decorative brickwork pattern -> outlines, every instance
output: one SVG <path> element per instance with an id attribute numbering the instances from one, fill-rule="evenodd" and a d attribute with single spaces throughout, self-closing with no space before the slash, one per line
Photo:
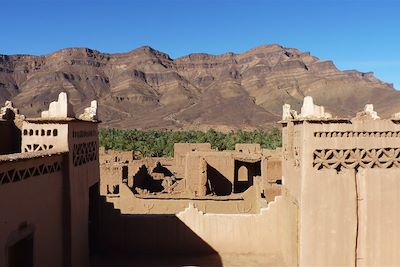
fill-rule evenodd
<path id="1" fill-rule="evenodd" d="M 372 132 L 362 131 L 336 131 L 332 132 L 316 132 L 314 133 L 314 137 L 320 138 L 324 138 L 329 137 L 327 138 L 334 137 L 400 137 L 400 131 L 376 131 Z"/>
<path id="2" fill-rule="evenodd" d="M 385 168 L 400 167 L 400 148 L 390 148 L 364 149 L 357 149 L 327 149 L 315 150 L 313 154 L 313 167 L 319 170 L 322 169 L 335 169 L 340 170 L 341 168 L 356 169 L 359 167 L 366 168 Z"/>
<path id="3" fill-rule="evenodd" d="M 38 166 L 34 166 L 29 168 L 21 169 L 12 169 L 7 171 L 1 172 L 0 173 L 0 185 L 3 184 L 12 183 L 24 180 L 35 176 L 39 176 L 56 172 L 60 171 L 62 167 L 62 163 L 57 161 L 56 162 L 48 164 L 42 164 Z"/>
<path id="4" fill-rule="evenodd" d="M 97 160 L 98 154 L 98 150 L 97 152 L 98 146 L 97 141 L 93 141 L 91 142 L 78 144 L 74 144 L 73 149 L 73 162 L 74 166 L 78 166 Z"/>
<path id="5" fill-rule="evenodd" d="M 46 150 L 54 148 L 53 147 L 53 145 L 39 144 L 27 144 L 24 148 L 24 152 L 33 152 Z"/>

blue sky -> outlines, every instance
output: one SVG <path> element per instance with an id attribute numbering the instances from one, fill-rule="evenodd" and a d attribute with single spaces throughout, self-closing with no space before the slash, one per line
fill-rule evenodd
<path id="1" fill-rule="evenodd" d="M 400 0 L 223 0 L 96 0 L 0 0 L 1 27 L 0 42 L 0 54 L 46 54 L 67 47 L 87 47 L 109 53 L 129 51 L 143 45 L 149 45 L 156 49 L 167 53 L 173 58 L 194 52 L 205 52 L 215 54 L 230 52 L 242 52 L 259 45 L 277 43 L 287 47 L 294 47 L 323 59 L 332 59 L 339 69 L 356 69 L 364 72 L 373 71 L 377 77 L 387 82 L 394 83 L 396 88 L 400 89 Z"/>

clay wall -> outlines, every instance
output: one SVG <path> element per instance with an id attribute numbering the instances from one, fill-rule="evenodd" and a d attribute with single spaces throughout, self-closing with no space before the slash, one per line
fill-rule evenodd
<path id="1" fill-rule="evenodd" d="M 299 207 L 300 211 L 299 222 L 299 262 L 301 266 L 344 266 L 355 265 L 396 266 L 400 264 L 398 257 L 394 256 L 400 248 L 398 241 L 400 218 L 394 210 L 400 209 L 397 199 L 397 182 L 400 172 L 398 167 L 400 143 L 400 125 L 389 120 L 378 120 L 366 119 L 362 120 L 326 121 L 312 121 L 290 122 L 284 129 L 284 162 L 283 167 L 284 185 Z"/>
<path id="2" fill-rule="evenodd" d="M 8 121 L 4 120 L 0 120 L 0 155 L 6 154 L 10 154 L 12 150 L 11 144 L 13 143 L 9 141 L 12 140 L 12 134 Z"/>
<path id="3" fill-rule="evenodd" d="M 67 162 L 63 160 L 64 154 L 49 155 L 45 154 L 35 157 L 25 158 L 16 156 L 21 154 L 15 154 L 13 161 L 0 161 L 0 208 L 1 212 L 0 221 L 0 266 L 5 266 L 9 256 L 8 251 L 14 245 L 25 238 L 33 235 L 33 266 L 62 266 L 65 259 L 66 253 L 64 249 L 64 224 L 65 214 L 63 211 L 65 203 L 63 187 L 64 183 L 63 176 L 63 169 Z M 29 258 L 29 251 L 28 254 L 15 256 Z M 6 160 L 6 156 L 1 156 L 0 159 Z"/>
<path id="4" fill-rule="evenodd" d="M 99 152 L 100 154 L 101 159 L 101 163 L 110 163 L 115 162 L 128 163 L 134 160 L 135 159 L 134 152 L 135 151 L 120 151 L 110 150 L 106 150 L 103 148 L 101 148 Z"/>
<path id="5" fill-rule="evenodd" d="M 177 169 L 184 170 L 185 168 L 185 160 L 186 154 L 190 152 L 201 151 L 212 151 L 210 143 L 175 143 L 174 146 L 174 155 L 175 165 Z"/>
<path id="6" fill-rule="evenodd" d="M 241 143 L 239 144 L 235 144 L 235 151 L 238 152 L 251 154 L 252 153 L 257 154 L 261 153 L 261 148 L 260 144 L 249 144 Z"/>
<path id="7" fill-rule="evenodd" d="M 261 207 L 266 206 L 267 203 L 258 203 L 256 200 L 256 192 L 255 188 L 251 188 L 243 194 L 241 196 L 233 197 L 226 196 L 220 197 L 192 198 L 190 196 L 175 198 L 169 197 L 157 198 L 149 196 L 147 197 L 141 197 L 133 194 L 131 190 L 126 184 L 122 184 L 119 188 L 119 196 L 115 197 L 112 195 L 103 195 L 108 196 L 106 201 L 113 203 L 115 208 L 119 209 L 123 214 L 175 214 L 183 210 L 191 202 L 195 203 L 200 211 L 212 213 L 257 213 Z"/>
<path id="8" fill-rule="evenodd" d="M 89 252 L 88 235 L 89 193 L 89 188 L 94 185 L 99 181 L 99 145 L 98 138 L 97 123 L 81 121 L 75 121 L 68 124 L 68 138 L 69 160 L 69 179 L 70 197 L 70 207 L 71 211 L 70 218 L 71 246 L 71 266 L 88 266 L 88 258 Z"/>
<path id="9" fill-rule="evenodd" d="M 207 178 L 215 182 L 216 186 L 218 186 L 218 190 L 223 196 L 233 192 L 234 174 L 235 169 L 234 166 L 234 159 L 231 152 L 222 151 L 218 152 L 195 152 L 187 154 L 186 159 L 186 167 L 185 171 L 186 187 L 187 191 L 197 194 L 200 192 L 204 192 L 205 181 L 200 181 L 200 173 L 205 170 L 201 170 L 201 160 L 205 160 L 207 163 L 206 170 L 207 174 Z"/>
<path id="10" fill-rule="evenodd" d="M 175 215 L 134 215 L 122 214 L 119 210 L 113 209 L 110 203 L 105 203 L 102 210 L 100 236 L 104 243 L 104 250 L 124 252 L 132 254 L 152 254 L 156 251 L 160 254 L 166 254 L 172 256 L 176 254 L 193 254 L 216 253 L 220 255 L 229 254 L 240 254 L 250 258 L 254 256 L 262 257 L 263 264 L 277 266 L 296 266 L 296 242 L 294 233 L 296 228 L 295 220 L 289 221 L 281 217 L 282 211 L 286 211 L 292 218 L 296 218 L 295 210 L 286 199 L 278 198 L 276 202 L 271 203 L 268 207 L 255 214 L 229 214 L 203 213 L 191 205 L 184 210 Z"/>
<path id="11" fill-rule="evenodd" d="M 262 173 L 263 180 L 264 194 L 268 202 L 273 201 L 275 197 L 281 195 L 282 171 L 282 154 L 280 149 L 276 150 L 263 150 Z"/>
<path id="12" fill-rule="evenodd" d="M 22 125 L 22 138 L 21 151 L 22 153 L 29 152 L 39 151 L 52 149 L 63 150 L 68 150 L 68 124 L 64 123 L 50 123 L 32 122 L 24 121 Z"/>
<path id="13" fill-rule="evenodd" d="M 15 153 L 19 153 L 21 148 L 21 132 L 19 128 L 15 125 L 14 121 L 10 120 L 1 120 L 0 118 L 0 155 Z"/>
<path id="14" fill-rule="evenodd" d="M 119 196 L 120 187 L 122 183 L 123 179 L 123 168 L 127 168 L 127 164 L 121 165 L 117 163 L 110 163 L 112 164 L 103 165 L 100 169 L 100 177 L 105 177 L 100 180 L 100 194 L 104 196 Z"/>
<path id="15" fill-rule="evenodd" d="M 400 191 L 399 168 L 387 168 L 385 169 L 375 168 L 369 169 L 360 169 L 356 175 L 358 190 L 359 201 L 358 210 L 359 227 L 357 242 L 358 240 L 356 255 L 359 265 L 372 266 L 395 266 L 399 265 L 398 250 L 399 252 L 400 229 L 399 224 L 400 220 L 399 209 Z"/>

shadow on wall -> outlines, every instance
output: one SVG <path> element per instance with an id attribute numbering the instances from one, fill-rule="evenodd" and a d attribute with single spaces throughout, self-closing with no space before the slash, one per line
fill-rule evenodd
<path id="1" fill-rule="evenodd" d="M 149 172 L 148 168 L 144 165 L 142 165 L 134 176 L 133 189 L 137 188 L 149 190 L 147 191 L 152 192 L 161 192 L 163 189 L 162 184 L 162 180 L 155 180 L 149 173 Z"/>
<path id="2" fill-rule="evenodd" d="M 95 248 L 91 248 L 92 253 L 91 262 L 91 266 L 97 267 L 110 266 L 213 266 L 218 267 L 223 265 L 220 257 L 217 252 L 198 236 L 174 215 L 122 215 L 118 209 L 114 209 L 113 204 L 106 202 L 104 197 L 100 197 L 98 201 L 98 213 L 96 227 L 96 234 L 92 234 L 91 238 L 93 238 L 91 244 L 97 244 Z"/>
<path id="3" fill-rule="evenodd" d="M 173 173 L 167 168 L 163 166 L 162 166 L 160 162 L 158 162 L 156 166 L 153 170 L 152 172 L 155 173 L 160 173 L 164 175 L 165 176 L 171 176 L 169 177 L 173 176 Z"/>
<path id="4" fill-rule="evenodd" d="M 234 173 L 234 193 L 240 193 L 244 192 L 254 184 L 254 177 L 257 176 L 261 176 L 261 161 L 254 162 L 254 163 L 235 160 Z"/>
<path id="5" fill-rule="evenodd" d="M 0 142 L 0 155 L 3 154 L 20 153 L 21 151 L 21 131 L 17 126 L 14 121 L 15 117 L 15 113 L 12 111 L 8 109 L 5 114 L 4 117 L 5 119 L 0 126 L 1 139 Z"/>
<path id="6" fill-rule="evenodd" d="M 223 175 L 217 170 L 208 164 L 207 165 L 207 189 L 206 193 L 207 195 L 212 194 L 217 196 L 221 196 L 230 195 L 232 192 L 232 183 Z"/>

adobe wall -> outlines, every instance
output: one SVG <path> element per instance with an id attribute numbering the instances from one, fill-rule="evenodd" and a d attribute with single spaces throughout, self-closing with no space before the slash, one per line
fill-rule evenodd
<path id="1" fill-rule="evenodd" d="M 101 163 L 108 163 L 117 162 L 128 163 L 134 160 L 135 160 L 135 158 L 134 151 L 121 151 L 109 150 L 105 150 L 104 147 L 101 147 L 99 152 L 101 159 Z"/>
<path id="2" fill-rule="evenodd" d="M 358 188 L 359 199 L 360 199 L 358 208 L 359 220 L 359 226 L 357 252 L 358 264 L 361 266 L 398 266 L 400 261 L 398 253 L 400 246 L 399 242 L 400 238 L 400 226 L 399 228 L 400 216 L 399 212 L 400 191 L 399 168 L 385 169 L 373 168 L 371 169 L 360 169 L 356 175 Z"/>
<path id="3" fill-rule="evenodd" d="M 70 208 L 71 210 L 70 219 L 71 243 L 71 265 L 75 267 L 84 266 L 88 266 L 89 262 L 88 227 L 89 201 L 89 188 L 99 181 L 99 145 L 98 138 L 97 123 L 80 121 L 76 121 L 68 124 L 69 171 Z"/>
<path id="4" fill-rule="evenodd" d="M 30 152 L 46 150 L 54 148 L 60 150 L 68 150 L 68 124 L 64 123 L 63 124 L 59 123 L 43 122 L 40 121 L 34 122 L 23 121 L 22 128 L 22 136 L 21 153 Z"/>
<path id="5" fill-rule="evenodd" d="M 263 181 L 264 194 L 268 202 L 273 201 L 275 197 L 281 195 L 282 185 L 277 183 L 282 182 L 282 153 L 281 149 L 271 150 L 263 149 L 263 159 L 261 163 L 262 164 L 261 169 L 262 173 Z"/>
<path id="6" fill-rule="evenodd" d="M 267 181 L 274 182 L 277 180 L 282 178 L 282 148 L 278 148 L 273 150 L 271 149 L 263 149 L 262 152 L 263 159 L 262 164 L 262 175 Z"/>
<path id="7" fill-rule="evenodd" d="M 174 157 L 176 169 L 183 170 L 185 169 L 185 160 L 186 154 L 190 152 L 201 151 L 212 151 L 210 143 L 175 143 L 174 146 Z"/>
<path id="8" fill-rule="evenodd" d="M 187 154 L 186 159 L 185 177 L 186 181 L 186 189 L 191 192 L 195 195 L 203 196 L 204 194 L 199 192 L 204 192 L 205 181 L 200 179 L 200 174 L 206 170 L 202 170 L 201 161 L 204 159 L 210 167 L 214 175 L 218 175 L 221 179 L 226 180 L 226 182 L 231 184 L 231 192 L 233 192 L 234 176 L 234 159 L 232 153 L 224 151 L 218 152 L 214 151 L 212 152 L 195 152 Z"/>
<path id="9" fill-rule="evenodd" d="M 112 195 L 119 196 L 120 194 L 120 188 L 122 185 L 122 168 L 123 166 L 127 166 L 129 164 L 120 165 L 122 164 L 114 163 L 108 163 L 110 164 L 103 165 L 100 169 L 100 177 L 105 177 L 100 180 L 100 195 L 107 196 L 114 196 Z"/>
<path id="10" fill-rule="evenodd" d="M 398 179 L 400 172 L 399 166 L 400 130 L 399 123 L 388 120 L 355 119 L 339 121 L 335 120 L 317 121 L 309 120 L 288 122 L 284 129 L 284 162 L 283 167 L 284 185 L 300 208 L 299 227 L 299 265 L 304 266 L 328 266 L 373 265 L 387 265 L 396 266 L 400 264 L 399 258 L 395 256 L 400 247 L 398 226 L 400 222 L 400 218 L 395 211 L 400 208 L 397 189 L 400 185 Z"/>
<path id="11" fill-rule="evenodd" d="M 63 160 L 63 154 L 47 156 L 46 154 L 36 158 L 29 158 L 15 159 L 11 162 L 0 162 L 0 208 L 1 212 L 0 221 L 0 266 L 6 266 L 7 258 L 7 247 L 12 245 L 22 238 L 33 233 L 34 266 L 63 266 L 64 256 L 63 246 L 64 238 L 64 233 L 63 228 L 65 216 L 62 212 L 65 204 L 63 201 L 63 173 L 62 168 L 66 164 Z M 14 177 L 13 181 L 5 183 L 10 177 Z M 14 171 L 18 172 L 14 176 Z"/>
<path id="12" fill-rule="evenodd" d="M 2 120 L 0 117 L 0 134 L 1 132 L 0 139 L 0 155 L 15 153 L 19 153 L 21 148 L 21 132 L 19 128 L 18 128 L 13 120 Z"/>
<path id="13" fill-rule="evenodd" d="M 212 197 L 200 199 L 192 199 L 190 196 L 177 198 L 168 197 L 160 198 L 151 198 L 151 196 L 145 198 L 141 198 L 135 195 L 126 184 L 121 184 L 119 188 L 119 192 L 118 196 L 108 195 L 107 201 L 113 204 L 115 208 L 120 210 L 124 214 L 175 214 L 185 209 L 188 205 L 191 202 L 195 203 L 197 208 L 201 211 L 211 213 L 257 213 L 261 207 L 266 206 L 267 203 L 260 203 L 256 201 L 256 192 L 255 188 L 251 188 L 241 196 L 235 197 Z"/>
<path id="14" fill-rule="evenodd" d="M 235 144 L 235 150 L 236 152 L 252 154 L 251 153 L 257 154 L 261 153 L 261 148 L 260 144 L 255 144 L 237 143 L 239 144 Z"/>
<path id="15" fill-rule="evenodd" d="M 12 149 L 12 145 L 11 147 L 12 142 L 9 141 L 12 140 L 12 134 L 11 130 L 9 126 L 9 122 L 5 120 L 1 120 L 0 118 L 0 131 L 1 135 L 0 142 L 0 155 L 7 154 L 9 154 Z"/>
<path id="16" fill-rule="evenodd" d="M 236 254 L 247 255 L 250 259 L 252 255 L 262 256 L 266 265 L 281 266 L 296 266 L 296 235 L 292 235 L 296 230 L 296 220 L 290 220 L 296 218 L 296 210 L 287 199 L 280 197 L 266 208 L 255 214 L 228 214 L 204 213 L 200 211 L 191 204 L 182 211 L 175 215 L 137 215 L 121 214 L 118 209 L 113 209 L 110 203 L 103 203 L 101 226 L 99 230 L 100 237 L 104 242 L 103 250 L 125 252 L 132 254 L 167 254 L 172 256 L 176 254 L 199 254 L 216 252 L 220 255 L 229 254 Z M 288 215 L 289 220 L 281 216 Z"/>

